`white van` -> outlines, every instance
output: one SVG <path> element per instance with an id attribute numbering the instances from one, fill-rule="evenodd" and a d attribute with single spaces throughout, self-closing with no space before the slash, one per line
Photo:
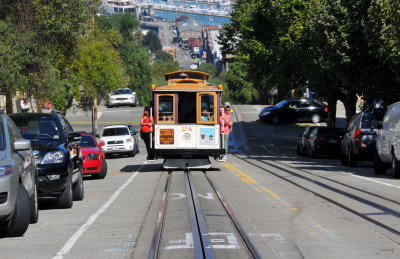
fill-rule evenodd
<path id="1" fill-rule="evenodd" d="M 393 172 L 393 176 L 400 179 L 400 102 L 389 105 L 383 119 L 382 125 L 379 126 L 380 129 L 377 134 L 376 151 L 374 156 L 373 167 L 376 174 L 384 174 L 391 165 Z"/>

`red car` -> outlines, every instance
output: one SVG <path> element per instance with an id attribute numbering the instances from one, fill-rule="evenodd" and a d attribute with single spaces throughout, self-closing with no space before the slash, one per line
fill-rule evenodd
<path id="1" fill-rule="evenodd" d="M 82 138 L 80 142 L 81 151 L 84 158 L 83 167 L 83 175 L 90 175 L 94 178 L 104 179 L 106 175 L 107 171 L 107 164 L 105 158 L 105 153 L 101 146 L 105 144 L 103 143 L 98 144 L 96 140 L 92 135 L 82 134 Z"/>

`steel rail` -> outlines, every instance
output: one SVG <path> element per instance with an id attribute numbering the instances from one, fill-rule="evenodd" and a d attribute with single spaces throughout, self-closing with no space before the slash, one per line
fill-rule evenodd
<path id="1" fill-rule="evenodd" d="M 209 259 L 213 259 L 214 257 L 212 251 L 207 229 L 205 224 L 204 215 L 201 209 L 197 194 L 190 171 L 185 170 L 185 179 L 188 201 L 190 219 L 192 231 L 195 256 L 196 259 L 204 258 Z"/>
<path id="2" fill-rule="evenodd" d="M 393 228 L 385 224 L 371 218 L 347 206 L 324 195 L 303 186 L 289 179 L 264 168 L 252 162 L 248 161 L 248 159 L 241 158 L 237 156 L 240 159 L 258 168 L 274 175 L 275 176 L 292 184 L 319 197 L 328 201 L 368 221 L 388 231 L 397 236 L 400 236 L 400 231 Z M 390 214 L 396 217 L 400 217 L 400 213 L 384 206 L 381 206 L 377 204 L 351 194 L 349 196 L 347 192 L 345 192 L 329 186 L 325 184 L 319 184 L 319 182 L 313 180 L 306 177 L 282 168 L 267 162 L 259 161 L 260 162 L 274 167 L 278 169 L 299 177 L 322 187 L 328 187 L 327 189 L 331 190 L 338 193 L 375 208 L 385 211 Z M 393 241 L 400 244 L 400 243 L 392 239 L 391 240 Z"/>
<path id="3" fill-rule="evenodd" d="M 221 194 L 217 189 L 207 174 L 204 170 L 203 173 L 210 184 L 214 191 L 217 195 L 218 199 L 224 208 L 231 222 L 240 238 L 248 253 L 251 258 L 259 259 L 261 257 L 258 253 L 251 241 L 236 219 L 232 211 L 227 203 L 226 203 Z"/>
<path id="4" fill-rule="evenodd" d="M 149 251 L 149 255 L 148 258 L 150 259 L 154 259 L 158 258 L 159 254 L 160 242 L 164 224 L 165 218 L 165 211 L 167 203 L 168 195 L 171 179 L 171 171 L 169 171 L 164 190 L 162 201 L 160 207 L 159 213 L 155 229 L 153 236 L 152 243 Z"/>

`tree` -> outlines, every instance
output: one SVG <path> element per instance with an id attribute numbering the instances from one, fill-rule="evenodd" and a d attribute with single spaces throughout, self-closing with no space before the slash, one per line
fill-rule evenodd
<path id="1" fill-rule="evenodd" d="M 97 38 L 92 36 L 90 39 L 84 39 L 80 46 L 78 58 L 73 63 L 73 67 L 74 72 L 79 74 L 82 80 L 87 96 L 91 97 L 93 100 L 95 120 L 97 120 L 97 99 L 100 94 L 104 94 L 118 88 L 124 88 L 127 84 L 122 61 L 119 54 L 105 38 Z"/>
<path id="2" fill-rule="evenodd" d="M 123 59 L 126 71 L 130 78 L 129 85 L 128 83 L 129 88 L 138 93 L 141 99 L 141 104 L 146 105 L 150 102 L 151 98 L 152 69 L 149 63 L 150 57 L 147 49 L 139 46 L 136 42 L 131 41 L 126 43 L 121 50 L 122 59 Z"/>
<path id="3" fill-rule="evenodd" d="M 144 47 L 148 48 L 151 52 L 155 53 L 162 50 L 162 46 L 160 41 L 156 34 L 152 31 L 149 31 L 143 38 L 143 47 Z"/>
<path id="4" fill-rule="evenodd" d="M 216 76 L 218 72 L 216 66 L 211 63 L 203 63 L 195 70 L 210 74 L 210 76 L 214 77 Z"/>

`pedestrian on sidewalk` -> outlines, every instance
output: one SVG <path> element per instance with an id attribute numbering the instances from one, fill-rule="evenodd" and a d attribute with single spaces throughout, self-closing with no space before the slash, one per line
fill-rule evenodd
<path id="1" fill-rule="evenodd" d="M 154 121 L 153 116 L 150 116 L 150 111 L 149 107 L 145 107 L 143 117 L 142 115 L 140 123 L 141 127 L 141 137 L 145 143 L 148 156 L 147 155 L 147 160 L 153 160 L 154 158 L 151 154 L 150 148 L 151 134 L 153 131 Z"/>
<path id="2" fill-rule="evenodd" d="M 223 139 L 223 147 L 225 150 L 225 154 L 218 160 L 221 161 L 225 161 L 227 160 L 228 148 L 229 137 L 230 129 L 232 128 L 233 124 L 230 117 L 231 111 L 231 106 L 229 102 L 226 102 L 223 109 L 222 107 L 221 110 L 220 120 L 221 130 L 221 139 Z"/>

